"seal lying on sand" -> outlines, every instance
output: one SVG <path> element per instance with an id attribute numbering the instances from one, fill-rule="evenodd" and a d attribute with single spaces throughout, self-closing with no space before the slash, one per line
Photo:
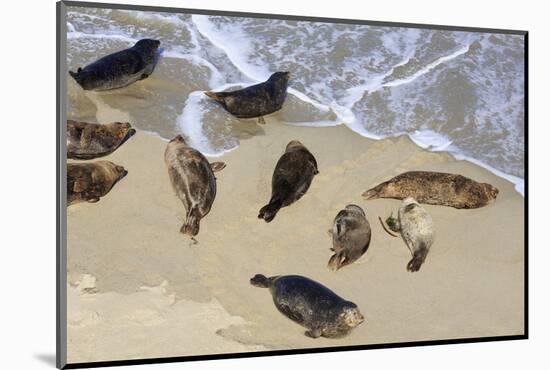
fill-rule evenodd
<path id="1" fill-rule="evenodd" d="M 156 53 L 161 41 L 150 39 L 141 39 L 133 47 L 108 55 L 90 64 L 83 68 L 78 68 L 77 72 L 69 71 L 70 74 L 81 87 L 85 90 L 96 90 L 94 91 L 106 90 L 124 87 L 136 81 L 146 78 L 152 73 L 156 63 Z"/>
<path id="2" fill-rule="evenodd" d="M 108 161 L 99 161 L 93 163 L 71 164 L 67 164 L 67 201 L 68 205 L 86 201 L 92 203 L 98 202 L 100 198 L 106 195 L 117 182 L 129 173 L 123 167 Z"/>
<path id="3" fill-rule="evenodd" d="M 67 140 L 67 157 L 75 159 L 91 159 L 104 156 L 113 152 L 132 136 L 136 133 L 135 129 L 131 128 L 130 123 L 115 122 L 107 124 L 101 124 L 81 122 L 68 120 L 66 136 Z"/>
<path id="4" fill-rule="evenodd" d="M 367 200 L 381 198 L 385 198 L 404 199 L 408 197 L 413 197 L 420 203 L 449 206 L 460 209 L 467 208 L 465 209 L 478 208 L 484 206 L 494 201 L 499 193 L 498 189 L 491 185 L 484 183 L 480 183 L 460 175 L 444 173 L 423 171 L 411 171 L 399 175 L 367 191 L 362 194 Z"/>
<path id="5" fill-rule="evenodd" d="M 305 194 L 309 187 L 314 176 L 319 173 L 316 161 L 314 157 L 303 144 L 295 140 L 288 143 L 285 152 L 281 157 L 277 163 L 272 178 L 272 194 L 269 203 L 260 209 L 258 217 L 268 222 L 272 221 L 281 207 L 287 206 L 298 200 Z"/>
<path id="6" fill-rule="evenodd" d="M 402 237 L 412 254 L 412 258 L 407 265 L 407 270 L 413 272 L 418 271 L 424 262 L 434 240 L 434 225 L 431 217 L 423 207 L 419 205 L 415 199 L 408 197 L 403 201 L 398 213 L 398 225 L 395 226 L 400 232 Z"/>
<path id="7" fill-rule="evenodd" d="M 330 259 L 328 263 L 328 267 L 333 270 L 337 270 L 344 266 L 352 263 L 361 257 L 367 250 L 369 246 L 371 238 L 371 230 L 370 225 L 362 208 L 351 203 L 338 213 L 334 221 L 333 228 L 328 231 L 332 235 L 334 255 Z"/>
<path id="8" fill-rule="evenodd" d="M 284 315 L 308 329 L 304 334 L 315 339 L 321 336 L 329 338 L 336 338 L 345 336 L 354 328 L 363 322 L 364 318 L 355 304 L 345 300 L 324 286 L 308 278 L 300 276 L 276 276 L 268 278 L 258 273 L 250 281 L 253 286 L 269 288 L 276 308 Z"/>
<path id="9" fill-rule="evenodd" d="M 270 76 L 268 80 L 262 83 L 244 88 L 240 90 L 228 92 L 205 92 L 206 95 L 220 103 L 229 113 L 239 118 L 249 118 L 260 117 L 274 112 L 280 110 L 286 98 L 289 72 L 276 72 Z M 265 123 L 261 119 L 260 123 Z"/>
<path id="10" fill-rule="evenodd" d="M 177 195 L 185 206 L 186 212 L 186 219 L 180 230 L 181 233 L 188 235 L 192 237 L 198 234 L 200 225 L 200 220 L 208 214 L 214 201 L 216 194 L 216 179 L 213 172 L 222 170 L 226 165 L 221 162 L 217 162 L 210 164 L 206 158 L 198 151 L 188 146 L 182 136 L 178 135 L 169 142 L 165 151 L 165 160 L 172 185 Z"/>

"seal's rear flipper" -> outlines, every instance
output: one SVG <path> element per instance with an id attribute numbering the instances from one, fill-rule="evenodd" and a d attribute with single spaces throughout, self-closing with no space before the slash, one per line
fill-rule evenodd
<path id="1" fill-rule="evenodd" d="M 409 262 L 407 265 L 407 270 L 411 272 L 415 272 L 419 270 L 421 266 L 424 262 L 428 253 L 428 249 L 424 243 L 421 243 L 418 248 L 414 253 L 413 257 Z"/>
<path id="2" fill-rule="evenodd" d="M 261 208 L 260 212 L 259 213 L 258 218 L 263 219 L 267 222 L 271 222 L 275 217 L 277 213 L 280 209 L 283 203 L 279 200 L 273 200 L 267 205 Z"/>
<path id="3" fill-rule="evenodd" d="M 200 219 L 201 218 L 196 215 L 197 208 L 192 208 L 188 213 L 185 221 L 180 230 L 181 233 L 193 237 L 197 235 L 199 231 L 200 225 Z"/>
<path id="4" fill-rule="evenodd" d="M 270 286 L 271 280 L 270 282 L 271 279 L 261 274 L 257 274 L 252 278 L 250 280 L 251 285 L 258 287 L 264 288 L 268 288 Z"/>
<path id="5" fill-rule="evenodd" d="M 224 102 L 224 99 L 227 95 L 227 93 L 223 92 L 217 92 L 208 91 L 204 92 L 205 95 L 219 102 Z"/>
<path id="6" fill-rule="evenodd" d="M 328 266 L 330 270 L 336 271 L 348 263 L 345 263 L 347 259 L 345 253 L 339 252 L 340 253 L 336 253 L 329 259 Z"/>
<path id="7" fill-rule="evenodd" d="M 213 172 L 217 172 L 223 170 L 226 166 L 227 165 L 223 162 L 214 162 L 209 164 Z"/>

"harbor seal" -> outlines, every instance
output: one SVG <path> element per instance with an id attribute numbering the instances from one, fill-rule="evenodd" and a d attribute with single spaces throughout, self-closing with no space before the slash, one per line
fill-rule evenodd
<path id="1" fill-rule="evenodd" d="M 130 123 L 115 122 L 107 124 L 100 124 L 83 122 L 68 120 L 66 136 L 67 140 L 67 157 L 74 159 L 91 159 L 105 156 L 113 152 L 137 132 L 131 127 Z"/>
<path id="2" fill-rule="evenodd" d="M 352 263 L 361 257 L 367 250 L 369 246 L 371 238 L 371 230 L 370 225 L 362 208 L 353 204 L 349 204 L 335 216 L 333 227 L 329 232 L 332 237 L 334 255 L 329 260 L 328 267 L 333 270 L 337 270 L 344 266 Z"/>
<path id="3" fill-rule="evenodd" d="M 286 98 L 288 83 L 290 72 L 276 72 L 270 76 L 268 80 L 262 83 L 247 87 L 239 90 L 228 92 L 216 92 L 208 91 L 204 94 L 220 103 L 227 111 L 238 118 L 251 118 L 260 117 L 274 112 L 280 110 Z M 261 124 L 266 122 L 260 120 Z"/>
<path id="4" fill-rule="evenodd" d="M 363 316 L 355 303 L 345 300 L 324 286 L 306 277 L 296 275 L 267 277 L 258 273 L 249 282 L 254 286 L 269 289 L 276 307 L 281 313 L 290 319 L 307 328 L 305 335 L 315 339 L 321 336 L 328 338 L 338 338 L 346 335 L 365 320 Z"/>
<path id="5" fill-rule="evenodd" d="M 428 212 L 413 198 L 408 197 L 403 201 L 398 213 L 398 223 L 397 227 L 399 230 L 403 239 L 411 252 L 412 258 L 407 265 L 407 270 L 411 272 L 415 272 L 419 270 L 421 266 L 424 262 L 434 240 L 434 227 L 432 219 Z"/>
<path id="6" fill-rule="evenodd" d="M 436 172 L 420 171 L 411 171 L 399 175 L 368 190 L 362 194 L 367 200 L 381 198 L 385 198 L 404 199 L 408 197 L 413 197 L 420 203 L 449 206 L 460 209 L 469 209 L 482 207 L 493 202 L 497 197 L 499 190 L 490 184 L 477 182 L 461 175 Z"/>
<path id="7" fill-rule="evenodd" d="M 110 191 L 115 184 L 129 173 L 123 167 L 108 161 L 97 161 L 99 162 L 77 164 L 67 163 L 67 202 L 69 206 L 81 202 L 88 202 L 93 203 L 97 202 Z"/>
<path id="8" fill-rule="evenodd" d="M 222 170 L 225 166 L 223 162 L 218 162 L 210 164 L 206 158 L 198 151 L 188 146 L 182 136 L 178 135 L 169 142 L 165 151 L 165 161 L 173 188 L 176 194 L 182 202 L 186 210 L 186 218 L 180 230 L 181 233 L 188 235 L 194 240 L 193 237 L 198 234 L 200 226 L 200 220 L 208 214 L 214 201 L 216 194 L 216 179 L 213 172 Z"/>
<path id="9" fill-rule="evenodd" d="M 157 50 L 160 45 L 160 41 L 151 39 L 142 39 L 130 48 L 110 54 L 90 64 L 83 68 L 78 68 L 77 72 L 69 71 L 69 73 L 80 86 L 85 90 L 92 90 L 97 91 L 114 89 L 124 87 L 139 80 L 146 78 L 152 73 L 156 63 L 157 57 Z"/>
<path id="10" fill-rule="evenodd" d="M 300 199 L 306 192 L 310 186 L 314 176 L 319 173 L 316 161 L 314 157 L 304 145 L 298 141 L 294 140 L 287 144 L 285 152 L 281 157 L 277 163 L 272 178 L 272 193 L 271 198 L 268 204 L 260 209 L 258 218 L 263 219 L 268 223 L 273 220 L 280 208 L 287 206 Z"/>

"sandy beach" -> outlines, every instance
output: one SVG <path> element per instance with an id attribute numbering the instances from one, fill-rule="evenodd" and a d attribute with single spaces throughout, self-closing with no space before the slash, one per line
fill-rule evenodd
<path id="1" fill-rule="evenodd" d="M 242 141 L 238 148 L 212 160 L 225 162 L 228 166 L 217 175 L 218 194 L 210 214 L 202 220 L 196 246 L 179 232 L 185 209 L 172 190 L 163 158 L 166 140 L 141 130 L 107 159 L 125 167 L 130 173 L 96 204 L 80 204 L 68 207 L 68 363 L 283 349 L 523 334 L 524 200 L 511 183 L 470 162 L 458 161 L 445 152 L 433 153 L 418 147 L 406 136 L 376 141 L 361 137 L 344 126 L 313 128 L 286 125 L 275 115 L 266 118 L 267 124 L 252 130 L 256 135 Z M 429 170 L 456 173 L 496 186 L 500 191 L 496 202 L 484 208 L 467 210 L 425 205 L 436 226 L 436 240 L 421 271 L 413 274 L 405 270 L 410 254 L 402 239 L 387 236 L 376 219 L 397 211 L 401 201 L 385 199 L 364 201 L 361 192 L 406 170 Z M 312 339 L 303 335 L 304 329 L 277 312 L 268 290 L 252 287 L 248 280 L 256 273 L 268 275 L 297 274 L 310 277 L 357 304 L 367 320 L 344 339 Z M 301 140 L 316 157 L 320 172 L 301 201 L 281 210 L 273 222 L 268 224 L 257 218 L 258 211 L 270 197 L 272 171 L 288 140 Z M 337 212 L 351 202 L 364 208 L 373 232 L 369 250 L 361 259 L 335 273 L 326 267 L 330 255 L 331 240 L 327 233 Z M 105 121 L 128 118 L 105 111 L 96 117 Z"/>

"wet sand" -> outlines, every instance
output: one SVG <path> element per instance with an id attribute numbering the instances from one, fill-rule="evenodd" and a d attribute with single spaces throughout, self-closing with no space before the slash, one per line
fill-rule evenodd
<path id="1" fill-rule="evenodd" d="M 320 128 L 297 127 L 283 124 L 276 115 L 266 118 L 267 124 L 254 132 L 261 134 L 242 141 L 240 147 L 211 161 L 225 161 L 228 167 L 217 173 L 218 193 L 210 214 L 202 220 L 196 246 L 178 232 L 186 212 L 171 188 L 163 157 L 166 141 L 141 130 L 107 159 L 124 166 L 130 173 L 96 204 L 80 204 L 68 207 L 68 362 L 97 361 L 315 347 L 523 334 L 524 200 L 512 184 L 469 162 L 455 160 L 450 154 L 424 151 L 406 137 L 374 141 L 359 136 L 343 126 Z M 425 205 L 436 226 L 436 241 L 419 273 L 405 271 L 410 254 L 402 239 L 387 236 L 376 219 L 397 211 L 401 201 L 385 199 L 364 201 L 361 192 L 404 171 L 415 169 L 458 173 L 482 182 L 488 182 L 501 189 L 496 203 L 473 211 Z M 343 339 L 312 339 L 303 335 L 305 329 L 278 313 L 267 290 L 251 286 L 248 279 L 258 272 L 266 275 L 301 274 L 316 280 L 358 305 L 367 320 Z M 257 218 L 258 211 L 270 199 L 272 170 L 289 140 L 301 140 L 316 157 L 320 171 L 303 199 L 279 212 L 274 221 L 268 224 Z M 330 255 L 331 240 L 327 233 L 337 212 L 350 202 L 364 208 L 373 231 L 369 251 L 355 263 L 334 273 L 326 267 Z M 96 117 L 102 120 L 125 119 L 114 112 L 104 112 Z"/>

